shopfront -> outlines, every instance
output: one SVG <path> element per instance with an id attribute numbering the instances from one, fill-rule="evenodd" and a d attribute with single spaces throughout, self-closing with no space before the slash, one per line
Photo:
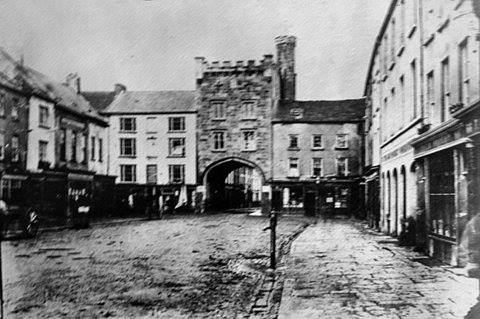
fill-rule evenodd
<path id="1" fill-rule="evenodd" d="M 424 220 L 426 251 L 430 256 L 452 265 L 459 265 L 463 264 L 459 258 L 459 246 L 463 230 L 470 217 L 468 208 L 469 198 L 469 187 L 474 186 L 468 182 L 474 173 L 467 163 L 467 156 L 471 141 L 465 134 L 465 127 L 458 121 L 453 121 L 441 130 L 417 139 L 414 143 L 415 151 L 415 157 L 418 169 L 417 175 L 419 188 L 418 207 L 425 207 Z"/>

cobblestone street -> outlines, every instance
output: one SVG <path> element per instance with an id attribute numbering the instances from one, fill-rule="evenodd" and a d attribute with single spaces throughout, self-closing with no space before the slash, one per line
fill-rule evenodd
<path id="1" fill-rule="evenodd" d="M 285 281 L 282 299 L 279 312 L 279 318 L 405 318 L 462 318 L 475 303 L 478 293 L 478 281 L 464 276 L 460 270 L 445 265 L 427 266 L 419 261 L 431 261 L 407 248 L 397 246 L 392 238 L 376 233 L 350 221 L 334 220 L 325 222 L 321 221 L 305 230 L 292 244 L 290 255 L 286 258 Z"/>
<path id="2" fill-rule="evenodd" d="M 204 216 L 185 216 L 153 221 L 137 221 L 113 225 L 94 226 L 89 229 L 52 232 L 44 232 L 35 240 L 2 242 L 5 307 L 6 318 L 94 318 L 101 317 L 136 318 L 140 317 L 157 318 L 209 318 L 213 317 L 230 318 L 247 314 L 256 288 L 268 265 L 269 231 L 262 231 L 269 223 L 268 218 L 247 216 L 243 214 L 219 214 Z M 288 240 L 313 220 L 302 217 L 280 218 L 278 229 L 278 246 Z"/>

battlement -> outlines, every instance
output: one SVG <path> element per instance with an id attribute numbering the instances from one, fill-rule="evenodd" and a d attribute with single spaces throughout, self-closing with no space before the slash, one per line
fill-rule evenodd
<path id="1" fill-rule="evenodd" d="M 226 60 L 221 62 L 219 61 L 213 61 L 209 63 L 204 57 L 195 57 L 196 67 L 196 78 L 199 79 L 203 78 L 205 74 L 216 75 L 236 74 L 249 73 L 263 72 L 274 64 L 272 54 L 266 54 L 263 59 L 259 61 L 255 60 L 249 60 L 247 61 L 239 60 L 234 63 L 232 61 Z"/>
<path id="2" fill-rule="evenodd" d="M 294 36 L 277 36 L 275 39 L 275 43 L 276 45 L 283 44 L 291 44 L 295 45 L 296 43 L 296 37 Z"/>

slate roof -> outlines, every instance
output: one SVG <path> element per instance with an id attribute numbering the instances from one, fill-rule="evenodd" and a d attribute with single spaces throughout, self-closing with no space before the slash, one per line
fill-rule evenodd
<path id="1" fill-rule="evenodd" d="M 350 100 L 312 101 L 279 101 L 279 104 L 274 113 L 273 122 L 328 122 L 341 122 L 358 121 L 362 119 L 365 113 L 365 99 L 348 99 Z"/>
<path id="2" fill-rule="evenodd" d="M 3 79 L 2 83 L 14 85 L 18 88 L 25 92 L 38 95 L 44 98 L 48 99 L 65 108 L 73 113 L 104 122 L 106 124 L 105 120 L 89 103 L 84 97 L 79 94 L 72 88 L 62 83 L 53 80 L 47 76 L 33 69 L 20 64 L 16 61 L 2 49 L 0 47 L 0 78 Z"/>
<path id="3" fill-rule="evenodd" d="M 153 113 L 173 113 L 194 112 L 196 111 L 195 102 L 195 91 L 122 91 L 102 113 L 107 114 L 113 114 L 140 113 L 144 114 Z"/>
<path id="4" fill-rule="evenodd" d="M 99 112 L 101 112 L 102 111 L 112 103 L 115 97 L 115 92 L 111 91 L 110 92 L 104 91 L 84 91 L 86 92 L 81 92 L 81 94 L 90 104 L 93 107 Z"/>

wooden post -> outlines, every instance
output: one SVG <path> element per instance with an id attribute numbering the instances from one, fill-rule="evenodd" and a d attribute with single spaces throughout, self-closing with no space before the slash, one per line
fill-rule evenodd
<path id="1" fill-rule="evenodd" d="M 277 217 L 275 211 L 272 210 L 270 214 L 270 266 L 271 270 L 276 268 L 276 231 Z"/>

